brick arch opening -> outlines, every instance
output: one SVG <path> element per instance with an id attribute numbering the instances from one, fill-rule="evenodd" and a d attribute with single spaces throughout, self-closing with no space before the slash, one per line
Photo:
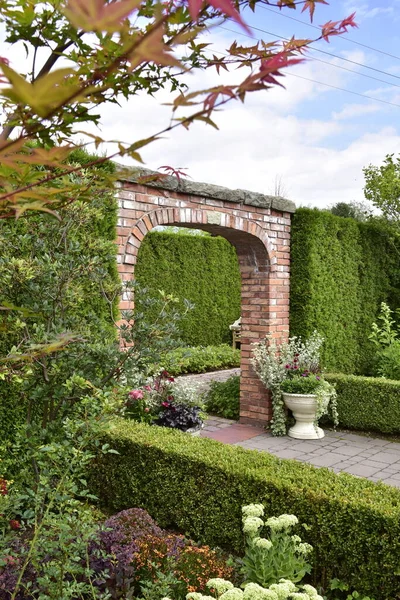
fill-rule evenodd
<path id="1" fill-rule="evenodd" d="M 241 362 L 240 391 L 240 422 L 261 425 L 266 424 L 271 418 L 271 405 L 269 395 L 251 367 L 251 345 L 268 335 L 280 339 L 287 338 L 289 326 L 289 251 L 290 213 L 294 211 L 294 206 L 291 202 L 240 190 L 232 190 L 204 184 L 184 183 L 185 190 L 176 189 L 183 184 L 170 177 L 150 186 L 137 183 L 137 176 L 120 181 L 118 189 L 119 206 L 118 237 L 119 248 L 118 261 L 122 280 L 133 279 L 139 249 L 144 236 L 156 226 L 175 226 L 199 229 L 224 237 L 236 248 L 241 275 Z M 132 308 L 131 299 L 123 298 L 120 305 L 121 309 Z M 168 189 L 169 184 L 176 186 L 174 190 Z M 246 204 L 246 194 L 250 195 Z"/>

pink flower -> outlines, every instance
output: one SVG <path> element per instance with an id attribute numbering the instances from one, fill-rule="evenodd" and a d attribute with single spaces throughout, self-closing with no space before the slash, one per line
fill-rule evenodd
<path id="1" fill-rule="evenodd" d="M 145 385 L 147 386 L 144 386 L 144 390 L 149 391 L 153 390 L 151 389 L 153 388 L 149 385 Z"/>
<path id="2" fill-rule="evenodd" d="M 9 524 L 12 530 L 17 530 L 21 528 L 21 525 L 19 521 L 15 520 L 11 520 L 10 519 Z"/>
<path id="3" fill-rule="evenodd" d="M 134 390 L 133 390 L 129 393 L 129 397 L 134 400 L 138 400 L 143 398 L 143 391 L 138 389 Z"/>
<path id="4" fill-rule="evenodd" d="M 169 376 L 171 377 L 168 377 L 168 381 L 172 382 L 176 381 L 175 380 L 173 376 Z"/>
<path id="5" fill-rule="evenodd" d="M 145 413 L 149 413 L 150 411 L 150 410 L 147 406 L 144 410 Z"/>
<path id="6" fill-rule="evenodd" d="M 166 401 L 163 401 L 161 405 L 166 408 L 168 408 L 170 405 L 170 403 Z"/>

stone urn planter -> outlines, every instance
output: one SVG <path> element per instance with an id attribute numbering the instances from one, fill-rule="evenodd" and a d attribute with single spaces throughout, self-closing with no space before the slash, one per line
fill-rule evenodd
<path id="1" fill-rule="evenodd" d="M 319 427 L 315 425 L 316 421 L 316 414 L 318 406 L 317 398 L 315 394 L 298 394 L 285 392 L 282 395 L 285 406 L 291 410 L 296 421 L 294 426 L 289 429 L 288 436 L 298 439 L 320 439 L 324 437 L 324 431 Z"/>

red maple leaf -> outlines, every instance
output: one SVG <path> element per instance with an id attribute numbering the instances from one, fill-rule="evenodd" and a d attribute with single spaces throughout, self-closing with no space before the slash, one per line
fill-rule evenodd
<path id="1" fill-rule="evenodd" d="M 297 58 L 290 58 L 287 52 L 281 52 L 261 62 L 260 73 L 260 80 L 274 85 L 279 85 L 283 87 L 281 83 L 275 78 L 284 76 L 284 74 L 280 72 L 281 69 L 290 66 L 301 63 L 305 59 Z"/>
<path id="2" fill-rule="evenodd" d="M 328 42 L 330 37 L 335 35 L 339 35 L 347 32 L 349 27 L 355 28 L 358 27 L 354 20 L 356 12 L 352 14 L 343 20 L 334 22 L 330 21 L 325 24 L 320 26 L 322 32 L 321 37 Z"/>
<path id="3" fill-rule="evenodd" d="M 310 20 L 312 23 L 315 10 L 315 6 L 316 0 L 306 0 L 303 7 L 301 12 L 304 12 L 308 10 L 310 14 Z M 329 3 L 325 1 L 327 0 L 319 0 L 319 3 L 327 5 Z"/>
<path id="4" fill-rule="evenodd" d="M 224 14 L 233 19 L 243 26 L 247 31 L 251 31 L 249 29 L 242 19 L 239 13 L 235 7 L 231 0 L 188 0 L 189 11 L 191 16 L 193 20 L 196 20 L 203 4 L 205 2 L 210 5 L 219 10 Z"/>

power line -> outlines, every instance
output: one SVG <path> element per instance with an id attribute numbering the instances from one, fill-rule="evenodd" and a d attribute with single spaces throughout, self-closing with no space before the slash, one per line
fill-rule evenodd
<path id="1" fill-rule="evenodd" d="M 342 35 L 341 34 L 340 38 L 354 44 L 384 55 L 397 60 L 400 60 L 400 57 L 394 55 L 387 52 L 370 46 L 354 40 L 346 36 Z M 295 18 L 276 10 L 267 7 L 263 5 L 258 5 L 258 8 L 271 12 L 285 18 L 295 21 L 304 25 L 315 29 L 321 31 L 320 28 L 310 23 L 305 22 L 300 19 Z"/>
<path id="2" fill-rule="evenodd" d="M 373 101 L 400 108 L 400 104 L 395 103 L 370 96 L 362 93 L 350 90 L 322 82 L 309 78 L 295 74 L 291 72 L 287 72 L 289 73 L 285 73 L 285 76 L 290 76 L 305 80 L 313 83 L 327 87 L 353 95 L 371 100 Z M 219 51 L 213 51 L 214 54 L 219 54 L 226 57 L 229 57 L 229 55 Z M 395 85 L 394 83 L 390 85 Z"/>
<path id="3" fill-rule="evenodd" d="M 370 70 L 383 74 L 387 76 L 395 78 L 400 80 L 400 76 L 392 74 L 382 70 L 357 62 L 326 51 L 314 47 L 310 45 L 308 47 L 314 52 L 318 52 L 338 59 L 361 67 Z M 254 26 L 249 26 L 254 30 L 272 36 L 272 37 L 281 39 L 285 41 L 291 41 L 285 37 Z M 232 33 L 238 34 L 246 37 L 253 38 L 250 35 L 235 31 L 225 27 L 219 27 Z"/>
<path id="4" fill-rule="evenodd" d="M 400 108 L 400 104 L 393 103 L 385 100 L 380 99 L 361 93 L 350 90 L 329 84 L 321 82 L 292 73 L 287 73 L 286 75 L 294 77 L 301 79 L 321 85 L 337 90 L 343 91 L 344 92 L 371 100 L 382 103 L 392 106 Z"/>
<path id="5" fill-rule="evenodd" d="M 361 72 L 346 68 L 346 67 L 329 62 L 315 57 L 309 57 L 313 61 L 319 62 L 323 64 L 355 74 L 358 76 L 370 79 L 391 86 L 400 88 L 400 84 L 389 82 Z M 225 28 L 224 29 L 234 32 L 229 29 Z"/>

